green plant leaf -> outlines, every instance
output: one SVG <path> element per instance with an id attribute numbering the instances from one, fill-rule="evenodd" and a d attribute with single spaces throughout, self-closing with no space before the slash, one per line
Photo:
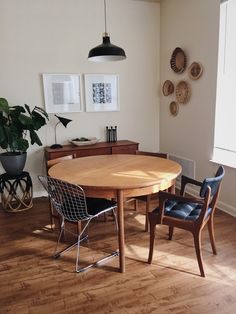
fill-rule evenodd
<path id="1" fill-rule="evenodd" d="M 25 113 L 26 112 L 24 108 L 21 106 L 13 106 L 10 108 L 11 114 L 12 114 L 16 116 L 18 116 L 22 113 Z"/>
<path id="2" fill-rule="evenodd" d="M 2 125 L 0 125 L 0 143 L 4 142 L 5 140 L 5 136 L 4 129 Z"/>
<path id="3" fill-rule="evenodd" d="M 31 142 L 32 145 L 35 143 L 40 146 L 42 146 L 42 143 L 37 134 L 34 130 L 30 130 L 30 134 Z"/>
<path id="4" fill-rule="evenodd" d="M 35 106 L 35 107 L 32 112 L 32 113 L 37 111 L 39 113 L 44 116 L 45 116 L 45 119 L 46 117 L 48 121 L 49 119 L 48 114 L 47 113 L 44 109 L 37 106 Z"/>
<path id="5" fill-rule="evenodd" d="M 30 107 L 26 104 L 25 103 L 25 107 L 27 111 L 29 114 L 30 116 L 31 114 Z"/>
<path id="6" fill-rule="evenodd" d="M 38 130 L 39 129 L 44 125 L 46 124 L 46 119 L 43 117 L 37 112 L 32 112 L 32 118 L 34 130 Z"/>
<path id="7" fill-rule="evenodd" d="M 9 113 L 10 110 L 9 105 L 6 99 L 4 98 L 0 98 L 0 111 L 2 111 L 6 113 L 6 114 L 10 114 Z"/>
<path id="8" fill-rule="evenodd" d="M 17 138 L 16 140 L 16 137 L 13 141 L 12 145 L 13 149 L 13 151 L 22 151 L 24 152 L 28 149 L 29 145 L 29 144 L 27 140 L 22 138 Z"/>
<path id="9" fill-rule="evenodd" d="M 25 128 L 25 129 L 29 130 L 32 126 L 33 128 L 33 123 L 32 118 L 25 115 L 21 113 L 19 116 L 19 120 Z"/>
<path id="10" fill-rule="evenodd" d="M 27 131 L 29 134 L 31 145 L 35 143 L 41 147 L 42 143 L 39 138 L 35 131 L 39 130 L 42 126 L 46 124 L 46 119 L 49 120 L 48 115 L 44 109 L 39 107 L 35 106 L 32 112 L 27 104 L 23 106 L 18 105 L 14 106 L 10 106 L 5 98 L 0 98 L 0 147 L 7 150 L 11 152 L 20 151 L 26 151 L 29 146 L 29 141 L 27 138 Z"/>

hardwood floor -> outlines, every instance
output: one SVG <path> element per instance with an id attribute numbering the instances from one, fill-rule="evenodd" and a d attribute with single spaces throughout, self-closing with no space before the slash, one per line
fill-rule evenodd
<path id="1" fill-rule="evenodd" d="M 202 247 L 206 278 L 200 277 L 191 234 L 181 230 L 175 230 L 172 242 L 167 240 L 168 229 L 164 226 L 158 227 L 156 240 L 155 251 L 152 265 L 147 264 L 149 234 L 144 232 L 145 208 L 143 207 L 137 212 L 126 210 L 125 215 L 126 255 L 126 273 L 122 274 L 117 271 L 118 258 L 114 258 L 109 262 L 80 274 L 74 274 L 75 250 L 56 260 L 51 257 L 54 249 L 57 237 L 57 231 L 52 232 L 48 227 L 49 219 L 49 213 L 47 199 L 34 199 L 34 207 L 30 210 L 15 214 L 6 213 L 0 209 L 0 239 L 1 243 L 0 260 L 0 313 L 44 313 L 94 313 L 98 314 L 115 313 L 144 313 L 235 313 L 236 297 L 236 219 L 217 210 L 215 218 L 215 231 L 218 256 L 213 256 L 206 227 L 203 232 Z M 117 241 L 113 218 L 109 217 L 108 221 L 95 221 L 91 226 L 89 232 L 90 240 L 81 250 L 82 263 L 86 264 L 102 256 L 102 252 L 109 252 L 117 248 Z"/>

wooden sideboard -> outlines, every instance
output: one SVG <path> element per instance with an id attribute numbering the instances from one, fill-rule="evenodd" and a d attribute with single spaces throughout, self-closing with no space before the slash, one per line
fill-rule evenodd
<path id="1" fill-rule="evenodd" d="M 95 144 L 91 145 L 78 146 L 72 145 L 65 145 L 61 148 L 57 149 L 52 149 L 49 147 L 45 147 L 45 153 L 46 163 L 48 160 L 74 154 L 77 157 L 81 157 L 97 155 L 118 154 L 135 154 L 138 149 L 139 143 L 127 140 L 120 140 L 116 142 L 99 142 Z"/>

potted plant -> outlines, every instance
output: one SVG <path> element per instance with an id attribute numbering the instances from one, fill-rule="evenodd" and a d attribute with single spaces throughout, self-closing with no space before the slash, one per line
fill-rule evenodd
<path id="1" fill-rule="evenodd" d="M 21 173 L 24 167 L 26 159 L 26 152 L 29 146 L 29 139 L 31 145 L 36 144 L 40 146 L 43 145 L 36 132 L 44 125 L 46 124 L 46 118 L 48 121 L 48 115 L 45 110 L 39 107 L 35 106 L 33 110 L 31 111 L 28 105 L 20 106 L 21 105 L 14 106 L 10 106 L 5 98 L 0 98 L 0 147 L 7 151 L 0 154 L 0 160 L 5 171 L 10 175 L 17 175 Z"/>

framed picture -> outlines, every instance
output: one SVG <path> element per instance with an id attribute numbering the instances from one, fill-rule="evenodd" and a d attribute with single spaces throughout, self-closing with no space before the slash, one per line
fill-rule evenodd
<path id="1" fill-rule="evenodd" d="M 77 112 L 82 112 L 81 95 L 81 76 L 78 74 L 43 74 L 43 83 L 45 103 L 45 108 L 48 113 L 56 113 Z"/>
<path id="2" fill-rule="evenodd" d="M 119 79 L 118 75 L 108 74 L 84 74 L 85 87 L 85 91 L 86 111 L 88 112 L 111 111 L 119 111 L 118 82 L 118 78 Z"/>

